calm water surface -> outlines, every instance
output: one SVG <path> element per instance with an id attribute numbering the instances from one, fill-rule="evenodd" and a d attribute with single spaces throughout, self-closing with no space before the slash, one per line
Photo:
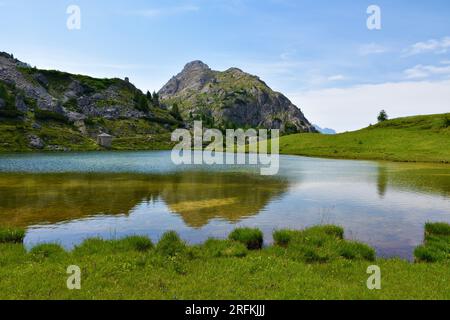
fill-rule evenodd
<path id="1" fill-rule="evenodd" d="M 376 248 L 380 256 L 387 257 L 398 256 L 411 259 L 414 248 L 422 242 L 424 224 L 429 221 L 450 222 L 450 166 L 434 164 L 407 164 L 365 161 L 332 160 L 286 156 L 281 157 L 280 175 L 273 177 L 260 177 L 258 168 L 236 167 L 176 167 L 171 163 L 169 151 L 109 153 L 0 155 L 0 226 L 19 226 L 27 228 L 26 246 L 47 242 L 56 242 L 70 248 L 91 237 L 116 238 L 134 234 L 147 235 L 155 241 L 167 230 L 175 230 L 189 243 L 199 243 L 210 237 L 224 238 L 237 226 L 257 227 L 264 231 L 266 240 L 270 243 L 273 230 L 281 228 L 301 229 L 309 226 L 326 223 L 341 225 L 345 228 L 347 238 L 363 241 Z"/>

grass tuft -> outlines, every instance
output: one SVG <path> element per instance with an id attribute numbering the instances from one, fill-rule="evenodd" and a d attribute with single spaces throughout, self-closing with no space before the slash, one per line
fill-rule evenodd
<path id="1" fill-rule="evenodd" d="M 123 246 L 124 248 L 128 248 L 127 247 L 139 252 L 145 252 L 151 250 L 154 246 L 152 242 L 149 238 L 141 236 L 131 236 L 124 239 L 117 241 L 118 246 Z"/>
<path id="2" fill-rule="evenodd" d="M 104 240 L 100 238 L 94 238 L 85 240 L 81 245 L 76 247 L 74 253 L 81 256 L 86 255 L 91 255 L 100 253 L 104 253 L 125 252 L 132 251 L 145 252 L 150 250 L 154 247 L 152 241 L 146 237 L 140 236 L 130 236 L 125 238 L 117 240 Z"/>
<path id="3" fill-rule="evenodd" d="M 34 258 L 38 260 L 41 260 L 49 258 L 56 258 L 64 255 L 68 253 L 60 246 L 61 245 L 49 243 L 47 244 L 43 244 L 36 246 L 29 251 L 30 255 Z"/>
<path id="4" fill-rule="evenodd" d="M 416 249 L 414 253 L 417 262 L 425 262 L 430 263 L 439 262 L 443 261 L 450 260 L 450 224 L 442 223 L 427 223 L 425 227 L 425 238 L 424 245 L 420 246 Z"/>
<path id="5" fill-rule="evenodd" d="M 0 228 L 0 243 L 22 243 L 24 239 L 25 235 L 25 230 L 21 229 L 6 229 Z"/>
<path id="6" fill-rule="evenodd" d="M 273 237 L 275 245 L 283 247 L 287 247 L 292 240 L 293 236 L 294 236 L 294 232 L 290 230 L 278 230 L 273 233 Z"/>
<path id="7" fill-rule="evenodd" d="M 243 244 L 250 250 L 258 250 L 262 248 L 263 242 L 263 233 L 258 229 L 244 228 L 240 228 L 235 230 L 229 235 L 229 239 L 235 241 L 239 242 Z"/>
<path id="8" fill-rule="evenodd" d="M 376 253 L 374 249 L 363 243 L 346 241 L 340 244 L 339 249 L 339 254 L 346 259 L 351 260 L 360 260 L 375 261 L 376 257 Z"/>
<path id="9" fill-rule="evenodd" d="M 186 252 L 187 248 L 186 244 L 182 241 L 177 233 L 173 231 L 169 231 L 164 234 L 159 241 L 156 247 L 157 252 L 164 256 L 172 257 Z"/>
<path id="10" fill-rule="evenodd" d="M 344 240 L 344 230 L 342 227 L 331 225 L 324 225 L 320 226 L 312 227 L 306 230 L 310 234 L 316 234 L 330 236 L 340 240 Z"/>
<path id="11" fill-rule="evenodd" d="M 222 257 L 235 257 L 240 258 L 245 257 L 248 253 L 248 249 L 243 243 L 227 240 L 208 239 L 202 247 L 202 248 L 208 256 L 217 258 Z"/>
<path id="12" fill-rule="evenodd" d="M 426 236 L 427 235 L 433 235 L 450 236 L 450 224 L 444 223 L 427 223 L 425 227 Z"/>

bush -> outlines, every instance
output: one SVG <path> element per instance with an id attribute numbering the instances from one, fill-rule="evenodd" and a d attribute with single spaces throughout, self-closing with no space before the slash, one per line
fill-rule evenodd
<path id="1" fill-rule="evenodd" d="M 259 229 L 243 228 L 242 228 L 234 230 L 229 236 L 229 239 L 235 241 L 239 242 L 243 244 L 250 250 L 257 250 L 262 248 L 263 242 L 263 234 Z"/>
<path id="2" fill-rule="evenodd" d="M 175 256 L 182 253 L 186 251 L 187 248 L 185 243 L 181 240 L 177 233 L 173 231 L 169 231 L 164 234 L 161 238 L 156 247 L 157 252 L 164 256 Z"/>
<path id="3" fill-rule="evenodd" d="M 35 109 L 35 118 L 41 120 L 52 120 L 61 122 L 66 123 L 68 123 L 68 120 L 64 115 L 51 111 L 39 109 Z"/>
<path id="4" fill-rule="evenodd" d="M 235 241 L 223 240 L 210 239 L 205 242 L 202 248 L 207 255 L 213 257 L 237 257 L 239 258 L 247 256 L 248 251 L 247 247 L 243 244 Z"/>
<path id="5" fill-rule="evenodd" d="M 21 229 L 1 229 L 0 227 L 0 243 L 22 243 L 24 239 L 25 235 L 25 230 Z"/>
<path id="6" fill-rule="evenodd" d="M 31 249 L 30 254 L 35 258 L 39 259 L 53 258 L 62 255 L 66 254 L 66 252 L 60 245 L 56 244 L 41 244 Z"/>
<path id="7" fill-rule="evenodd" d="M 378 122 L 384 122 L 388 120 L 389 118 L 386 111 L 384 110 L 382 110 L 379 114 L 377 120 L 378 118 Z"/>

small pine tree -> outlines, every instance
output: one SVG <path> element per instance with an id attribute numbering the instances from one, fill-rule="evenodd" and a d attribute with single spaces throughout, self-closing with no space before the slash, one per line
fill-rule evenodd
<path id="1" fill-rule="evenodd" d="M 175 103 L 172 107 L 171 112 L 170 112 L 172 116 L 176 119 L 180 121 L 183 121 L 183 119 L 177 103 Z"/>
<path id="2" fill-rule="evenodd" d="M 6 100 L 8 98 L 8 94 L 6 89 L 0 82 L 0 98 Z"/>
<path id="3" fill-rule="evenodd" d="M 145 95 L 138 91 L 139 92 L 136 92 L 134 99 L 136 107 L 136 109 L 143 112 L 147 112 L 149 111 L 149 107 L 147 99 Z"/>
<path id="4" fill-rule="evenodd" d="M 388 120 L 389 118 L 387 112 L 384 110 L 382 110 L 379 114 L 378 118 L 378 122 L 383 122 Z"/>
<path id="5" fill-rule="evenodd" d="M 153 104 L 155 107 L 159 107 L 160 105 L 159 95 L 155 92 L 153 92 L 152 99 Z"/>

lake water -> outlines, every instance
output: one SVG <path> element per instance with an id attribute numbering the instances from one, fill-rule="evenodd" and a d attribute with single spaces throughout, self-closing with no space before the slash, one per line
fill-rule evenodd
<path id="1" fill-rule="evenodd" d="M 273 177 L 260 177 L 258 168 L 241 166 L 226 167 L 192 166 L 177 167 L 171 163 L 170 152 L 104 152 L 92 153 L 0 155 L 0 226 L 18 226 L 27 228 L 25 243 L 29 247 L 38 243 L 56 242 L 70 248 L 91 237 L 118 238 L 128 235 L 147 235 L 155 241 L 166 231 L 175 230 L 189 243 L 200 243 L 210 237 L 225 238 L 234 228 L 244 226 L 260 228 L 265 233 L 266 244 L 272 241 L 271 235 L 274 230 L 283 228 L 298 229 L 319 224 L 336 224 L 345 227 L 347 238 L 362 241 L 376 248 L 379 256 L 411 259 L 414 248 L 423 242 L 424 224 L 429 221 L 450 222 L 450 165 L 418 164 L 320 159 L 289 156 L 282 156 L 280 174 Z"/>

